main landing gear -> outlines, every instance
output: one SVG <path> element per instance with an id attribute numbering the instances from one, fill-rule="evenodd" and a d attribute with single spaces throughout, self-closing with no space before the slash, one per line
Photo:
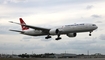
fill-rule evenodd
<path id="1" fill-rule="evenodd" d="M 60 34 L 60 32 L 57 28 L 55 32 L 57 36 L 58 37 L 54 39 L 56 40 L 60 40 L 61 39 Z M 50 34 L 48 34 L 47 37 L 44 38 L 47 39 L 51 38 Z"/>
<path id="2" fill-rule="evenodd" d="M 58 36 L 55 40 L 60 40 L 61 38 L 59 33 Z"/>
<path id="3" fill-rule="evenodd" d="M 58 36 L 55 40 L 60 40 L 61 38 L 59 33 Z M 48 35 L 48 36 L 44 38 L 47 39 L 48 39 L 52 37 Z"/>
<path id="4" fill-rule="evenodd" d="M 60 40 L 61 39 L 60 34 L 60 32 L 57 28 L 56 30 L 57 38 L 54 40 Z"/>
<path id="5" fill-rule="evenodd" d="M 51 38 L 52 37 L 48 35 L 48 36 L 44 38 L 47 39 Z"/>

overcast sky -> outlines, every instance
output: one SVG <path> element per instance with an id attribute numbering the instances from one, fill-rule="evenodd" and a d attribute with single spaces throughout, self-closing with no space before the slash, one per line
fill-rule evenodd
<path id="1" fill-rule="evenodd" d="M 90 54 L 96 53 L 100 53 L 105 54 L 105 16 L 105 0 L 0 0 L 0 53 L 10 54 L 14 53 L 15 54 L 29 53 L 29 54 L 33 53 L 31 52 L 39 54 L 40 53 L 63 53 L 66 51 L 67 53 L 71 53 L 82 54 L 82 53 L 87 54 L 88 49 L 90 52 Z M 77 33 L 77 37 L 73 38 L 68 37 L 65 35 L 61 35 L 62 39 L 58 41 L 57 41 L 54 39 L 58 36 L 54 36 L 50 39 L 46 40 L 45 37 L 46 36 L 34 37 L 30 36 L 22 35 L 21 34 L 9 31 L 9 29 L 12 29 L 21 30 L 21 26 L 14 24 L 9 23 L 8 21 L 12 21 L 19 22 L 19 19 L 20 17 L 24 19 L 27 24 L 42 27 L 51 27 L 49 28 L 56 26 L 72 24 L 77 23 L 93 23 L 97 25 L 98 27 L 98 29 L 93 32 L 91 37 L 89 36 L 89 32 L 85 33 Z"/>

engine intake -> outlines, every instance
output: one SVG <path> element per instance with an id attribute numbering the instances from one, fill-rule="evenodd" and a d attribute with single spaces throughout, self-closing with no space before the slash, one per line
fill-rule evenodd
<path id="1" fill-rule="evenodd" d="M 55 35 L 59 33 L 61 31 L 58 29 L 52 29 L 48 32 L 52 35 Z"/>

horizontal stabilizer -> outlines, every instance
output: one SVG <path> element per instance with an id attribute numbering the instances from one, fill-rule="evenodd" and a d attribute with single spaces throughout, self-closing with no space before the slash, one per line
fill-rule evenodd
<path id="1" fill-rule="evenodd" d="M 15 30 L 9 30 L 11 31 L 23 33 L 23 31 Z"/>
<path id="2" fill-rule="evenodd" d="M 10 21 L 8 22 L 16 24 L 22 25 L 21 24 L 16 22 Z"/>

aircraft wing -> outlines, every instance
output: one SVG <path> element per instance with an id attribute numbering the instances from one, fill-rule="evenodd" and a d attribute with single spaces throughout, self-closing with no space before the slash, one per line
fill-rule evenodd
<path id="1" fill-rule="evenodd" d="M 48 31 L 51 29 L 39 27 L 28 25 L 22 25 L 33 29 L 39 30 Z"/>

